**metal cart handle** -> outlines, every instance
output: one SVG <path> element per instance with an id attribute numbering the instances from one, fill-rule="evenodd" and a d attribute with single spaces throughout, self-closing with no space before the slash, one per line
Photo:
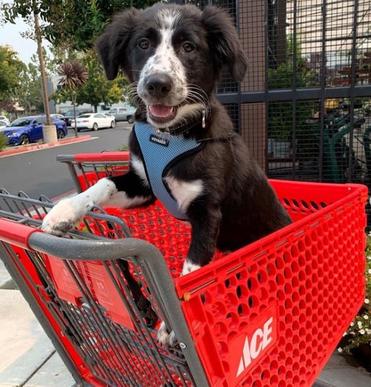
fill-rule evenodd
<path id="1" fill-rule="evenodd" d="M 118 151 L 114 152 L 90 153 L 80 153 L 73 155 L 58 155 L 56 160 L 65 163 L 74 162 L 78 163 L 85 162 L 102 162 L 106 161 L 113 162 L 111 161 L 122 162 L 128 162 L 130 159 L 130 153 L 127 151 Z"/>
<path id="2" fill-rule="evenodd" d="M 128 238 L 117 240 L 84 240 L 60 238 L 29 227 L 25 225 L 4 219 L 0 219 L 0 227 L 2 231 L 0 239 L 11 244 L 16 244 L 20 247 L 48 254 L 66 260 L 78 260 L 111 261 L 117 259 L 123 259 L 135 262 L 140 265 L 147 280 L 156 297 L 167 320 L 173 328 L 185 358 L 191 370 L 196 386 L 209 386 L 197 353 L 177 297 L 174 285 L 162 254 L 155 246 L 143 240 L 134 238 Z M 13 227 L 8 227 L 10 222 Z"/>

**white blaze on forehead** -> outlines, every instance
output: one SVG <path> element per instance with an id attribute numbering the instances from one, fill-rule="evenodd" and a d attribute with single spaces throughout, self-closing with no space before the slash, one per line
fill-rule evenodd
<path id="1" fill-rule="evenodd" d="M 172 9 L 163 9 L 158 12 L 157 18 L 161 29 L 174 29 L 174 28 L 180 17 L 180 12 L 176 10 Z"/>
<path id="2" fill-rule="evenodd" d="M 138 84 L 138 94 L 143 97 L 144 91 L 144 83 L 147 77 L 153 74 L 160 73 L 166 73 L 172 79 L 173 87 L 170 97 L 173 106 L 183 102 L 187 95 L 186 78 L 185 70 L 181 62 L 177 56 L 172 43 L 172 38 L 178 21 L 181 16 L 179 11 L 171 9 L 164 9 L 159 11 L 156 17 L 158 22 L 160 38 L 160 42 L 153 56 L 148 59 L 141 72 Z"/>

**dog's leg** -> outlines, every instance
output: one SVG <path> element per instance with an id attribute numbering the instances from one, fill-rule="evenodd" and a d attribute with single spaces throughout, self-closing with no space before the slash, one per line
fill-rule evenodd
<path id="1" fill-rule="evenodd" d="M 221 218 L 221 213 L 220 208 L 217 204 L 209 203 L 207 199 L 201 201 L 196 201 L 191 204 L 187 212 L 192 226 L 191 242 L 186 261 L 184 262 L 182 275 L 185 275 L 196 270 L 209 263 L 215 253 L 217 237 L 218 237 Z"/>
<path id="2" fill-rule="evenodd" d="M 145 296 L 142 291 L 142 287 L 136 280 L 133 276 L 130 271 L 128 262 L 124 260 L 120 260 L 119 263 L 120 268 L 125 278 L 132 295 L 135 303 L 138 309 L 145 321 L 147 326 L 153 329 L 158 319 L 158 318 L 149 300 Z"/>
<path id="3" fill-rule="evenodd" d="M 200 268 L 210 262 L 215 252 L 217 238 L 218 236 L 221 217 L 220 207 L 216 204 L 211 203 L 205 204 L 209 201 L 207 199 L 200 201 L 197 200 L 189 206 L 187 213 L 192 227 L 191 242 L 187 258 L 183 266 L 182 275 L 185 275 Z M 173 331 L 169 332 L 164 321 L 162 322 L 157 334 L 158 341 L 163 345 L 173 346 L 177 340 Z"/>
<path id="4" fill-rule="evenodd" d="M 42 230 L 55 235 L 62 235 L 71 228 L 89 211 L 96 206 L 114 206 L 124 208 L 133 207 L 147 203 L 154 199 L 153 195 L 147 181 L 132 168 L 125 175 L 101 179 L 94 185 L 85 191 L 73 197 L 64 199 L 57 203 L 45 217 L 42 224 Z"/>

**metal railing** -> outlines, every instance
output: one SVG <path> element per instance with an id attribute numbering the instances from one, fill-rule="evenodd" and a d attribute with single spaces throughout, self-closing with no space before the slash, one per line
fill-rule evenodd
<path id="1" fill-rule="evenodd" d="M 247 76 L 238 89 L 232 92 L 228 90 L 228 84 L 233 85 L 234 81 L 223 76 L 222 87 L 218 88 L 220 99 L 230 112 L 236 128 L 246 140 L 254 154 L 269 176 L 289 179 L 337 182 L 360 182 L 371 185 L 371 178 L 368 142 L 359 139 L 370 132 L 371 121 L 371 8 L 368 0 L 352 0 L 341 3 L 329 0 L 273 0 L 244 2 L 236 0 L 210 0 L 196 1 L 175 1 L 180 4 L 192 3 L 202 7 L 211 4 L 225 8 L 234 17 L 249 64 Z M 343 133 L 335 145 L 335 158 L 328 156 L 333 150 L 328 147 L 328 139 L 339 133 Z M 341 126 L 332 119 L 340 117 L 347 115 L 347 121 Z"/>

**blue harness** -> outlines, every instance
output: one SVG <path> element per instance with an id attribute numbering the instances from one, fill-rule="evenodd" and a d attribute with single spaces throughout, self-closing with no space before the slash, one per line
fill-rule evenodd
<path id="1" fill-rule="evenodd" d="M 149 124 L 140 122 L 136 122 L 133 128 L 136 137 L 138 141 L 141 152 L 148 181 L 156 198 L 161 201 L 170 213 L 176 218 L 186 220 L 187 216 L 179 207 L 175 199 L 171 193 L 164 178 L 169 168 L 176 162 L 190 153 L 197 151 L 202 147 L 203 144 L 192 138 L 185 138 L 181 135 L 177 136 L 163 133 L 159 133 Z"/>

